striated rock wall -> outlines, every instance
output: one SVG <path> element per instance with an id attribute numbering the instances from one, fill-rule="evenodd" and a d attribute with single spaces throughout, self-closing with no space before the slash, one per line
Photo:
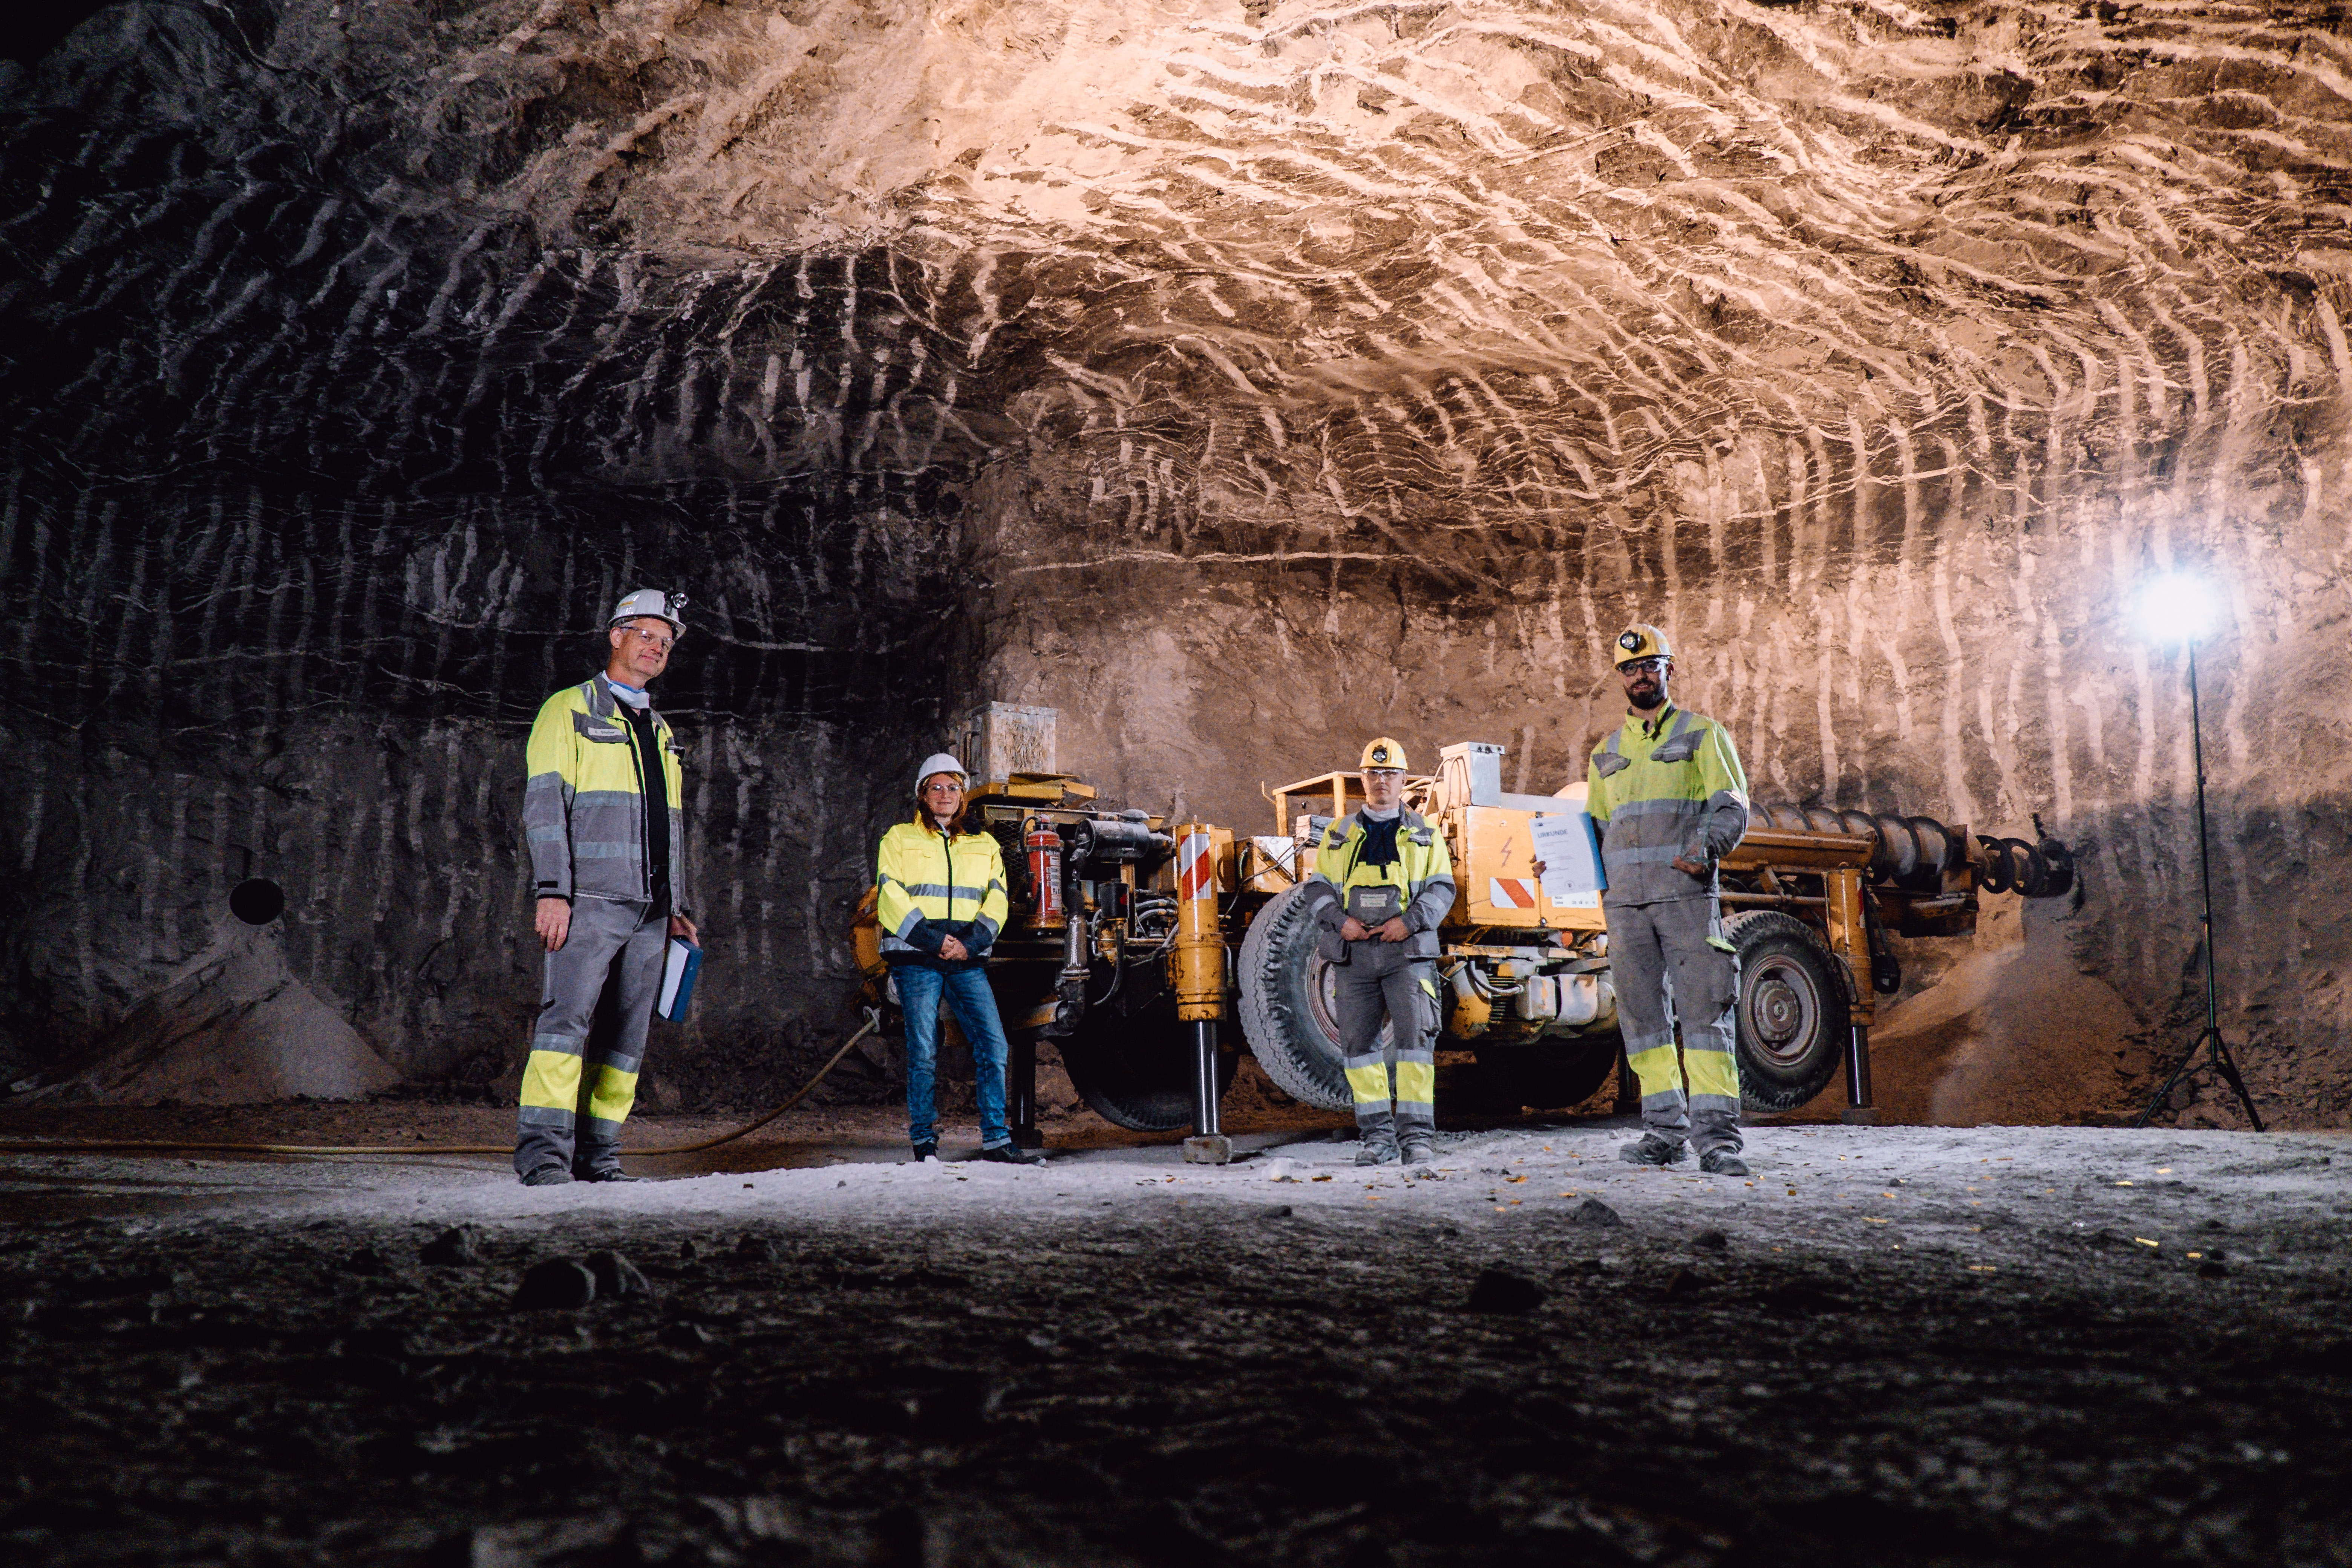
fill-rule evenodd
<path id="1" fill-rule="evenodd" d="M 861 851 L 948 713 L 980 696 L 1061 707 L 1065 760 L 1135 801 L 1262 824 L 1257 784 L 1333 765 L 1369 731 L 1507 742 L 1516 783 L 1555 788 L 1612 717 L 1602 647 L 1623 620 L 1655 619 L 1682 643 L 1686 698 L 1731 724 L 1760 792 L 2021 830 L 2032 814 L 2085 848 L 2083 905 L 2046 937 L 2159 1026 L 2188 1016 L 2195 890 L 2181 660 L 2130 626 L 2134 585 L 2166 566 L 2211 574 L 2227 623 L 2202 657 L 2229 1019 L 2259 1095 L 2291 1121 L 2352 1116 L 2342 888 L 2346 334 L 2345 142 L 2352 55 L 2332 8 L 1451 4 L 241 4 L 114 6 L 5 91 L 0 145 L 7 448 L 0 556 L 45 611 L 10 647 L 4 827 L 26 889 L 7 940 L 9 1025 L 28 1058 L 104 1022 L 253 849 L 295 892 L 295 963 L 409 1071 L 486 1074 L 515 1047 L 530 994 L 509 786 L 521 727 L 622 580 L 661 580 L 705 605 L 667 700 L 695 740 L 716 966 L 699 1037 L 672 1053 L 685 1094 L 730 1092 L 793 1056 L 839 1005 L 847 956 L 835 934 Z"/>

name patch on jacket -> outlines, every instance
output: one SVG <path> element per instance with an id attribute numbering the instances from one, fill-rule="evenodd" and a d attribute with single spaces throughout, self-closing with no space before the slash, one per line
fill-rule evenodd
<path id="1" fill-rule="evenodd" d="M 609 743 L 625 742 L 626 738 L 625 731 L 618 726 L 583 712 L 575 712 L 572 716 L 577 732 L 588 741 Z"/>

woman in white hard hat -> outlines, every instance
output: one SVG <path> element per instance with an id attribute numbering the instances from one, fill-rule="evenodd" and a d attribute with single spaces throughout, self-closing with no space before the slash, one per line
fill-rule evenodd
<path id="1" fill-rule="evenodd" d="M 1008 1044 L 984 968 L 986 957 L 1010 910 L 1005 870 L 997 841 L 986 832 L 965 831 L 961 819 L 967 775 L 956 758 L 941 752 L 927 758 L 919 770 L 915 816 L 886 831 L 877 852 L 877 912 L 883 958 L 891 966 L 906 1025 L 909 1140 L 917 1161 L 937 1157 L 934 1093 L 939 1008 L 943 995 L 973 1053 L 982 1141 L 981 1158 L 1000 1163 L 1038 1163 L 1044 1156 L 1014 1146 L 1006 1120 L 1005 1061 Z"/>

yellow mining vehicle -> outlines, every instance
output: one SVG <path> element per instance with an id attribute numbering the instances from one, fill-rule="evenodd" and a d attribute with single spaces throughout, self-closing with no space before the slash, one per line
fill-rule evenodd
<path id="1" fill-rule="evenodd" d="M 1108 1121 L 1139 1131 L 1194 1130 L 1188 1153 L 1221 1157 L 1217 1104 L 1245 1045 L 1275 1084 L 1307 1104 L 1348 1107 L 1329 969 L 1319 957 L 1301 885 L 1324 826 L 1364 800 L 1360 774 L 1338 770 L 1266 790 L 1278 831 L 1264 836 L 1102 807 L 1080 779 L 1043 767 L 982 780 L 970 795 L 973 820 L 999 837 L 1010 876 L 1012 913 L 990 969 L 1013 1046 L 1009 1105 L 1017 1137 L 1033 1142 L 1035 1043 L 1054 1038 L 1080 1096 Z M 1765 805 L 1722 867 L 1727 931 L 1738 950 L 1738 1047 L 1744 1097 L 1758 1110 L 1790 1110 L 1818 1096 L 1845 1062 L 1850 1119 L 1871 1119 L 1867 1037 L 1876 996 L 1897 989 L 1900 975 L 1886 936 L 1963 935 L 1974 930 L 1979 888 L 2051 897 L 2072 886 L 2072 858 L 2056 840 L 1979 839 L 1930 818 Z M 1501 745 L 1467 742 L 1444 747 L 1436 773 L 1408 779 L 1406 803 L 1440 826 L 1454 862 L 1458 899 L 1442 928 L 1443 1049 L 1473 1052 L 1486 1098 L 1510 1106 L 1563 1107 L 1582 1101 L 1608 1082 L 1622 1055 L 1599 895 L 1545 892 L 1534 873 L 1534 816 L 1581 813 L 1582 783 L 1549 796 L 1504 792 Z M 859 953 L 879 984 L 878 947 L 866 920 Z"/>

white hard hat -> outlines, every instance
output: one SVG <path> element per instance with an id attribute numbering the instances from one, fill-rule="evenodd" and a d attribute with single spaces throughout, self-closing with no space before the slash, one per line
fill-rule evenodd
<path id="1" fill-rule="evenodd" d="M 672 627 L 674 637 L 682 637 L 685 628 L 681 616 L 688 601 L 685 595 L 671 596 L 657 589 L 641 588 L 626 595 L 618 601 L 608 621 L 608 626 L 640 617 L 662 618 Z"/>
<path id="2" fill-rule="evenodd" d="M 955 774 L 961 785 L 968 784 L 969 776 L 962 765 L 954 756 L 942 752 L 932 754 L 922 763 L 917 774 L 916 786 L 919 792 L 931 776 L 943 773 Z"/>

